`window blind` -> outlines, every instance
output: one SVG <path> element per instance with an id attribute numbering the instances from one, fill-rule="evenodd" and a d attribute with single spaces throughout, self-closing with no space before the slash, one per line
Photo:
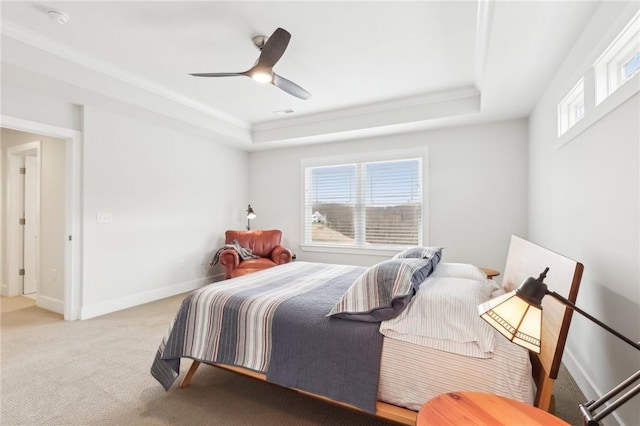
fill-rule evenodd
<path id="1" fill-rule="evenodd" d="M 355 163 L 305 168 L 305 194 L 304 223 L 305 243 L 318 244 L 335 244 L 358 247 L 368 247 L 409 246 L 422 244 L 421 231 L 423 209 L 422 200 L 422 161 L 420 157 L 400 160 Z"/>

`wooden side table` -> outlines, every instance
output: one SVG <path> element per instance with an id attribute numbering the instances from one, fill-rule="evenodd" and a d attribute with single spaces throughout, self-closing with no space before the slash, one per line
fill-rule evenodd
<path id="1" fill-rule="evenodd" d="M 522 425 L 533 426 L 570 426 L 569 424 L 545 411 L 524 403 L 496 395 L 476 392 L 452 392 L 437 396 L 423 405 L 418 414 L 416 426 L 518 426 Z"/>
<path id="2" fill-rule="evenodd" d="M 479 268 L 486 274 L 488 279 L 492 279 L 500 275 L 500 272 L 496 270 L 488 268 L 483 267 Z"/>

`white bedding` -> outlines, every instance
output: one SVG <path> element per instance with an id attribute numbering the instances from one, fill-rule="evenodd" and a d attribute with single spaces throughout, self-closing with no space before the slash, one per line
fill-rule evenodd
<path id="1" fill-rule="evenodd" d="M 496 344 L 492 358 L 482 358 L 470 357 L 437 350 L 385 337 L 383 346 L 378 396 L 379 400 L 417 411 L 425 402 L 442 393 L 457 391 L 471 391 L 491 393 L 503 396 L 527 403 L 533 404 L 534 394 L 531 369 L 528 352 L 522 348 L 497 335 L 495 340 Z"/>
<path id="2" fill-rule="evenodd" d="M 398 317 L 381 323 L 380 330 L 385 337 L 383 346 L 378 399 L 417 411 L 428 400 L 440 394 L 455 391 L 471 391 L 492 393 L 531 404 L 534 398 L 533 383 L 528 351 L 510 342 L 479 318 L 477 311 L 477 305 L 489 299 L 499 286 L 475 266 L 466 264 L 441 263 L 422 285 L 407 307 Z"/>

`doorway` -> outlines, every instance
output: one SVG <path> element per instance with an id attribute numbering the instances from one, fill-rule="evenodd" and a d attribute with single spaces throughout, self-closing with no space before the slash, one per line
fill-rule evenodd
<path id="1" fill-rule="evenodd" d="M 42 270 L 36 267 L 32 279 L 27 275 L 26 266 L 24 275 L 10 273 L 14 270 L 19 271 L 21 262 L 41 264 L 43 259 L 39 254 L 41 250 L 35 249 L 35 257 L 29 257 L 32 250 L 28 248 L 25 256 L 24 248 L 31 243 L 42 246 L 40 230 L 36 230 L 20 245 L 22 229 L 19 220 L 13 221 L 11 217 L 19 218 L 20 206 L 25 201 L 19 199 L 19 186 L 16 182 L 18 178 L 11 179 L 11 169 L 17 169 L 30 167 L 27 161 L 33 166 L 32 160 L 27 160 L 28 156 L 42 160 L 41 146 L 25 144 L 13 146 L 7 149 L 7 166 L 6 199 L 5 269 L 4 274 L 7 280 L 7 286 L 3 288 L 3 295 L 13 296 L 28 292 L 33 288 L 34 278 L 38 304 L 44 308 L 63 313 L 65 320 L 74 320 L 80 318 L 81 272 L 81 246 L 82 238 L 81 215 L 81 133 L 75 130 L 57 127 L 3 115 L 1 116 L 3 128 L 59 139 L 64 143 L 61 154 L 67 161 L 61 181 L 62 193 L 56 196 L 63 202 L 62 224 L 58 227 L 61 235 L 58 241 L 62 240 L 60 268 L 56 271 L 50 267 L 46 267 L 47 277 L 42 278 Z M 41 294 L 59 277 L 59 295 L 54 299 L 45 297 Z M 29 155 L 28 149 L 36 149 L 39 155 Z M 42 163 L 36 163 L 36 167 L 42 172 Z M 39 202 L 41 193 L 35 197 L 35 203 Z M 42 179 L 38 179 L 41 185 L 45 176 L 41 174 Z M 39 223 L 40 219 L 34 219 L 34 223 Z M 31 185 L 27 181 L 22 185 Z M 34 210 L 39 211 L 40 205 Z M 19 259 L 22 252 L 23 259 Z"/>

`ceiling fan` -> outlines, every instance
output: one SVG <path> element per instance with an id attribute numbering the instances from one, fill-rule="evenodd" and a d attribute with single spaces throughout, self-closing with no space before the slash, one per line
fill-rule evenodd
<path id="1" fill-rule="evenodd" d="M 270 83 L 288 93 L 301 99 L 305 100 L 309 98 L 311 94 L 296 84 L 274 73 L 272 68 L 282 56 L 288 45 L 291 36 L 290 32 L 278 27 L 270 37 L 260 36 L 256 36 L 252 38 L 253 42 L 260 51 L 260 55 L 257 61 L 249 70 L 242 72 L 208 73 L 191 73 L 190 75 L 198 77 L 216 77 L 245 76 L 253 78 L 256 81 L 263 83 Z"/>

